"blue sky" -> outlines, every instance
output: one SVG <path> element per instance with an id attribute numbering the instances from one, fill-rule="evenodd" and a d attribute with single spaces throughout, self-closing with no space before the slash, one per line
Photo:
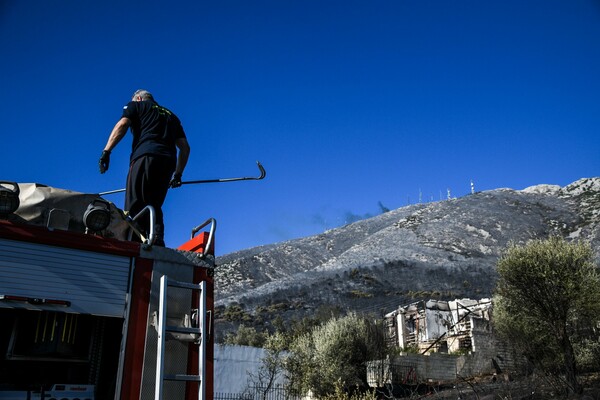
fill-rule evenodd
<path id="1" fill-rule="evenodd" d="M 165 207 L 167 244 L 174 247 L 187 240 L 192 228 L 211 216 L 217 219 L 217 254 L 319 233 L 355 220 L 409 204 L 446 198 L 448 188 L 454 198 L 469 194 L 471 179 L 477 191 L 506 187 L 518 189 L 541 183 L 565 185 L 583 177 L 600 176 L 600 4 L 597 0 L 491 1 L 472 0 L 304 1 L 99 1 L 0 1 L 0 107 L 3 145 L 0 160 L 0 180 L 41 183 L 60 188 L 95 193 L 124 187 L 131 141 L 130 134 L 113 152 L 110 169 L 104 176 L 98 173 L 98 157 L 124 105 L 138 87 L 152 91 L 159 103 L 173 110 L 181 118 L 193 151 L 183 180 L 208 179 L 258 175 L 255 163 L 259 159 L 268 171 L 266 180 L 186 186 L 170 191 Z M 106 197 L 122 207 L 122 193 Z"/>

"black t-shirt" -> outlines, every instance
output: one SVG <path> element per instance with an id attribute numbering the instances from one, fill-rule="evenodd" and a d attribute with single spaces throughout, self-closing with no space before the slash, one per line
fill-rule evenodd
<path id="1" fill-rule="evenodd" d="M 163 156 L 175 158 L 177 153 L 175 143 L 176 139 L 181 138 L 185 138 L 185 133 L 177 116 L 169 110 L 152 101 L 131 101 L 124 107 L 122 117 L 128 118 L 131 122 L 130 128 L 133 135 L 131 161 L 145 155 Z"/>

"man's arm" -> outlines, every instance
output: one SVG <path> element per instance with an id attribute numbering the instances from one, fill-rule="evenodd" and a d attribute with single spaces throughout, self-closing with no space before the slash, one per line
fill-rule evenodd
<path id="1" fill-rule="evenodd" d="M 103 151 L 111 152 L 114 147 L 118 144 L 125 135 L 131 123 L 129 119 L 123 116 L 116 124 L 113 129 L 110 135 L 107 143 Z"/>
<path id="2" fill-rule="evenodd" d="M 181 180 L 182 174 L 186 166 L 189 157 L 190 151 L 190 147 L 187 138 L 184 137 L 176 139 L 175 144 L 179 150 L 176 167 L 173 177 L 169 184 L 171 188 L 181 187 L 182 183 Z"/>
<path id="3" fill-rule="evenodd" d="M 110 135 L 107 143 L 103 151 L 99 160 L 99 169 L 101 174 L 105 173 L 109 169 L 110 159 L 110 155 L 111 151 L 120 141 L 126 133 L 130 125 L 130 121 L 127 117 L 122 117 L 117 123 L 114 127 Z"/>
<path id="4" fill-rule="evenodd" d="M 183 138 L 177 138 L 175 144 L 179 150 L 176 168 L 175 175 L 182 175 L 183 172 L 187 164 L 190 152 L 191 149 L 187 140 L 184 136 Z"/>

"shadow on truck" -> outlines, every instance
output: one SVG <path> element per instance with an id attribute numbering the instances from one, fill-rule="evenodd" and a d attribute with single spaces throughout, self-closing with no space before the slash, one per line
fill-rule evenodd
<path id="1" fill-rule="evenodd" d="M 41 398 L 41 393 L 51 393 L 56 384 L 68 382 L 76 384 L 85 389 L 94 384 L 96 396 L 86 396 L 80 398 L 114 399 L 121 341 L 123 325 L 123 319 L 50 311 L 36 311 L 17 309 L 0 309 L 0 379 L 0 399 L 36 399 L 36 392 Z M 62 393 L 61 398 L 75 399 Z M 58 389 L 68 389 L 57 384 Z"/>

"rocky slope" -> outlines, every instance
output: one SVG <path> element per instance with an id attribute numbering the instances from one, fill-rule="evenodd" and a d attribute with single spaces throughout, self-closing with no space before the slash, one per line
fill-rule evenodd
<path id="1" fill-rule="evenodd" d="M 380 315 L 408 302 L 429 298 L 452 299 L 459 297 L 481 298 L 492 295 L 496 277 L 495 263 L 509 242 L 523 243 L 532 238 L 540 238 L 555 234 L 568 238 L 590 240 L 596 251 L 600 250 L 600 178 L 584 178 L 567 186 L 539 185 L 522 190 L 500 189 L 477 193 L 456 199 L 408 206 L 310 237 L 235 252 L 217 259 L 216 284 L 217 328 L 222 332 L 232 329 L 241 322 L 266 328 L 277 314 L 285 319 L 299 318 L 324 306 L 335 306 L 343 309 L 370 312 Z"/>

